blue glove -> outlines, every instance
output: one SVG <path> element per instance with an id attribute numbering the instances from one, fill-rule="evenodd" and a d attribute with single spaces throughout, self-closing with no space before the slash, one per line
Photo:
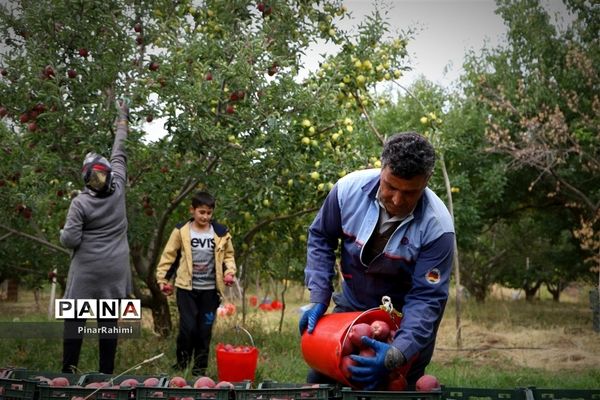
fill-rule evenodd
<path id="1" fill-rule="evenodd" d="M 327 305 L 320 303 L 313 303 L 313 306 L 311 308 L 304 312 L 300 319 L 299 324 L 300 335 L 308 328 L 308 333 L 310 334 L 313 332 L 317 322 L 324 314 L 327 309 Z"/>
<path id="2" fill-rule="evenodd" d="M 371 347 L 375 350 L 375 357 L 366 357 L 355 355 L 351 355 L 352 360 L 356 361 L 358 365 L 347 368 L 352 373 L 351 380 L 353 381 L 367 384 L 363 390 L 372 390 L 376 388 L 378 384 L 384 381 L 392 370 L 404 364 L 407 361 L 401 351 L 394 347 L 386 343 L 375 340 L 364 335 L 361 339 L 363 343 Z"/>

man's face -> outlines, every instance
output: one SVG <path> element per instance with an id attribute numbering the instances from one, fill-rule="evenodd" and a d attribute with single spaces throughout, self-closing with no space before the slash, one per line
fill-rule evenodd
<path id="1" fill-rule="evenodd" d="M 416 176 L 410 179 L 404 179 L 394 176 L 390 168 L 387 166 L 381 170 L 380 179 L 380 186 L 379 197 L 385 208 L 388 213 L 393 216 L 406 217 L 412 212 L 421 196 L 428 183 L 429 177 L 424 175 Z"/>

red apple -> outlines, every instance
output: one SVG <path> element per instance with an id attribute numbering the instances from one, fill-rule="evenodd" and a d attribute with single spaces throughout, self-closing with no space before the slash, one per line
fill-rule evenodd
<path id="1" fill-rule="evenodd" d="M 119 387 L 136 387 L 139 385 L 139 381 L 137 379 L 133 378 L 129 378 L 124 380 L 119 384 Z"/>
<path id="2" fill-rule="evenodd" d="M 437 390 L 441 388 L 440 382 L 438 380 L 435 376 L 426 374 L 417 380 L 416 385 L 416 390 L 419 391 L 428 391 Z"/>
<path id="3" fill-rule="evenodd" d="M 352 374 L 351 373 L 348 368 L 348 367 L 357 365 L 357 362 L 353 360 L 350 356 L 343 356 L 341 362 L 340 369 L 343 375 L 348 379 L 350 379 Z"/>
<path id="4" fill-rule="evenodd" d="M 164 294 L 169 295 L 173 292 L 173 286 L 171 284 L 167 283 L 166 282 L 163 286 L 162 291 Z"/>
<path id="5" fill-rule="evenodd" d="M 136 38 L 136 42 L 138 45 L 142 45 L 144 43 L 144 39 L 142 35 L 138 35 Z"/>
<path id="6" fill-rule="evenodd" d="M 8 72 L 7 69 L 3 68 L 0 68 L 0 74 L 3 76 L 7 76 Z"/>
<path id="7" fill-rule="evenodd" d="M 374 349 L 370 347 L 366 347 L 361 349 L 358 355 L 364 357 L 375 357 L 376 353 Z"/>
<path id="8" fill-rule="evenodd" d="M 86 58 L 89 54 L 88 50 L 85 48 L 80 48 L 79 51 L 78 50 L 80 56 Z"/>
<path id="9" fill-rule="evenodd" d="M 55 72 L 51 65 L 47 65 L 44 69 L 43 71 L 43 75 L 47 78 L 50 78 L 55 76 Z"/>
<path id="10" fill-rule="evenodd" d="M 8 110 L 4 107 L 0 107 L 0 118 L 3 118 L 8 114 Z"/>
<path id="11" fill-rule="evenodd" d="M 149 123 L 153 121 L 153 116 L 152 114 L 148 114 L 146 117 L 146 121 Z"/>
<path id="12" fill-rule="evenodd" d="M 227 286 L 232 285 L 235 281 L 235 276 L 232 274 L 226 274 L 224 277 L 224 282 Z"/>
<path id="13" fill-rule="evenodd" d="M 273 63 L 268 69 L 268 75 L 271 76 L 275 75 L 277 73 L 278 67 L 277 63 Z"/>
<path id="14" fill-rule="evenodd" d="M 403 391 L 407 389 L 408 384 L 405 377 L 403 375 L 399 374 L 399 375 L 395 377 L 389 381 L 387 386 L 387 390 L 394 391 Z"/>
<path id="15" fill-rule="evenodd" d="M 30 118 L 28 113 L 24 113 L 19 116 L 19 120 L 21 123 L 25 123 L 29 121 L 29 117 Z"/>
<path id="16" fill-rule="evenodd" d="M 140 32 L 142 31 L 142 24 L 139 22 L 138 22 L 134 24 L 134 31 L 139 33 Z"/>
<path id="17" fill-rule="evenodd" d="M 227 388 L 232 389 L 235 387 L 231 382 L 227 381 L 220 381 L 213 387 L 217 389 L 222 388 Z"/>
<path id="18" fill-rule="evenodd" d="M 186 386 L 187 384 L 186 380 L 182 377 L 178 376 L 175 376 L 171 378 L 169 382 L 169 387 L 177 387 L 181 388 Z"/>
<path id="19" fill-rule="evenodd" d="M 204 77 L 205 80 L 208 81 L 212 81 L 213 77 L 211 73 L 212 72 L 207 72 Z"/>
<path id="20" fill-rule="evenodd" d="M 68 77 L 72 79 L 76 78 L 77 76 L 77 72 L 73 69 L 69 69 L 67 72 Z"/>
<path id="21" fill-rule="evenodd" d="M 40 114 L 46 111 L 46 107 L 44 103 L 40 102 L 38 102 L 33 108 L 33 110 L 37 111 Z"/>
<path id="22" fill-rule="evenodd" d="M 214 388 L 216 384 L 212 378 L 205 376 L 201 376 L 197 378 L 197 379 L 194 383 L 193 387 L 196 388 Z"/>
<path id="23" fill-rule="evenodd" d="M 362 323 L 357 323 L 351 327 L 349 332 L 348 337 L 354 346 L 358 348 L 363 348 L 366 346 L 362 342 L 362 336 L 366 336 L 372 338 L 373 336 L 373 330 L 370 324 Z"/>
<path id="24" fill-rule="evenodd" d="M 60 377 L 56 377 L 51 380 L 50 386 L 58 386 L 62 387 L 65 386 L 69 386 L 70 384 L 69 380 L 65 377 L 59 376 Z"/>
<path id="25" fill-rule="evenodd" d="M 27 127 L 28 130 L 32 132 L 35 132 L 38 128 L 36 122 L 30 122 Z"/>
<path id="26" fill-rule="evenodd" d="M 235 109 L 233 105 L 229 104 L 228 106 L 227 104 L 226 110 L 225 110 L 227 114 L 233 114 L 235 113 Z"/>
<path id="27" fill-rule="evenodd" d="M 159 63 L 155 61 L 154 61 L 149 64 L 149 68 L 151 71 L 155 71 L 159 69 Z"/>
<path id="28" fill-rule="evenodd" d="M 149 377 L 144 380 L 142 384 L 146 387 L 153 387 L 158 386 L 158 385 L 160 382 L 158 378 L 154 377 Z"/>
<path id="29" fill-rule="evenodd" d="M 388 324 L 384 321 L 378 320 L 376 320 L 371 323 L 371 326 L 373 330 L 373 338 L 379 341 L 386 341 L 388 337 L 390 332 L 390 328 Z"/>

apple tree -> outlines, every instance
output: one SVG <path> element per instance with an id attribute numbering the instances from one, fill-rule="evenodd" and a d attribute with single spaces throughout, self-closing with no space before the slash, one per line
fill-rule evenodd
<path id="1" fill-rule="evenodd" d="M 398 76 L 406 64 L 405 39 L 391 36 L 378 14 L 351 36 L 335 26 L 337 20 L 348 16 L 338 1 L 313 2 L 263 1 L 229 1 L 132 3 L 124 1 L 74 3 L 66 2 L 8 3 L 2 10 L 2 30 L 10 40 L 2 57 L 2 106 L 7 110 L 4 121 L 7 148 L 34 167 L 24 168 L 16 158 L 2 172 L 2 179 L 13 182 L 1 193 L 7 200 L 3 214 L 22 224 L 16 205 L 26 204 L 39 231 L 28 225 L 19 227 L 23 232 L 38 237 L 47 232 L 46 243 L 54 245 L 72 193 L 80 188 L 79 163 L 89 149 L 106 154 L 112 141 L 115 97 L 125 95 L 132 99 L 132 127 L 128 144 L 129 164 L 128 220 L 136 296 L 153 312 L 157 333 L 168 334 L 171 325 L 168 303 L 156 285 L 154 273 L 164 242 L 175 223 L 188 218 L 188 200 L 192 191 L 205 188 L 217 197 L 216 217 L 232 228 L 242 280 L 257 275 L 248 270 L 279 277 L 299 277 L 307 223 L 336 179 L 355 168 L 367 166 L 375 155 L 364 116 L 379 104 L 369 90 L 376 82 Z M 317 41 L 334 43 L 340 50 L 321 64 L 320 70 L 305 74 L 302 54 Z M 283 261 L 279 251 L 291 250 L 293 271 L 278 270 L 269 260 Z M 164 131 L 160 139 L 149 142 L 145 129 L 158 120 Z M 66 275 L 67 257 L 62 256 L 62 275 Z M 37 213 L 46 203 L 49 207 Z"/>
<path id="2" fill-rule="evenodd" d="M 599 237 L 600 207 L 599 177 L 598 92 L 598 71 L 599 57 L 597 34 L 600 15 L 598 7 L 588 2 L 564 1 L 572 19 L 561 28 L 539 2 L 529 1 L 518 3 L 498 0 L 498 11 L 508 28 L 508 45 L 485 49 L 480 55 L 471 55 L 465 67 L 469 91 L 481 103 L 488 115 L 486 133 L 492 152 L 508 156 L 512 162 L 508 165 L 514 169 L 530 172 L 530 179 L 526 183 L 529 191 L 556 201 L 569 210 L 578 222 L 571 227 L 572 235 L 577 238 L 593 270 L 600 272 L 600 241 Z"/>

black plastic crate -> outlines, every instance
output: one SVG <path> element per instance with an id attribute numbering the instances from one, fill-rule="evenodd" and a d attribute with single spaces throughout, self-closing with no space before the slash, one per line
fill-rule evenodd
<path id="1" fill-rule="evenodd" d="M 108 382 L 112 385 L 120 385 L 124 381 L 128 379 L 134 379 L 138 381 L 139 385 L 142 385 L 145 379 L 153 377 L 153 378 L 157 378 L 159 382 L 156 387 L 166 387 L 168 384 L 168 377 L 165 375 L 126 375 L 117 376 L 109 374 L 95 373 L 88 373 L 81 376 L 81 378 L 78 382 L 79 385 L 84 387 L 89 384 L 95 382 Z"/>
<path id="2" fill-rule="evenodd" d="M 0 398 L 4 400 L 33 400 L 36 393 L 37 382 L 29 380 L 22 379 L 0 378 Z"/>
<path id="3" fill-rule="evenodd" d="M 233 390 L 228 388 L 216 389 L 175 388 L 165 387 L 144 387 L 140 386 L 135 389 L 135 396 L 136 400 L 169 400 L 192 399 L 196 400 L 200 399 L 205 400 L 228 400 L 232 399 Z"/>
<path id="4" fill-rule="evenodd" d="M 9 367 L 2 367 L 4 368 L 0 368 L 0 378 L 8 378 L 10 373 L 12 372 L 13 368 Z"/>
<path id="5" fill-rule="evenodd" d="M 534 400 L 600 400 L 600 389 L 554 389 L 534 388 L 530 388 L 533 395 Z"/>
<path id="6" fill-rule="evenodd" d="M 448 387 L 442 386 L 442 394 L 443 400 L 533 400 L 528 398 L 526 389 L 522 388 L 495 389 L 479 388 Z"/>
<path id="7" fill-rule="evenodd" d="M 59 387 L 54 387 L 45 385 L 41 385 L 38 387 L 39 391 L 39 400 L 124 400 L 130 400 L 135 398 L 135 390 L 127 388 L 102 388 L 98 389 L 77 387 L 73 386 Z"/>
<path id="8" fill-rule="evenodd" d="M 235 389 L 235 400 L 323 400 L 327 400 L 334 397 L 335 386 L 324 384 L 306 384 L 284 383 L 269 381 L 264 381 L 259 384 L 257 389 L 243 388 Z"/>
<path id="9" fill-rule="evenodd" d="M 74 385 L 78 384 L 82 375 L 81 374 L 63 373 L 54 372 L 46 371 L 41 371 L 25 369 L 15 369 L 10 372 L 9 378 L 14 379 L 21 379 L 32 380 L 38 382 L 38 385 L 44 382 L 41 378 L 52 379 L 59 377 L 64 377 L 69 381 L 69 385 Z"/>
<path id="10" fill-rule="evenodd" d="M 419 392 L 415 391 L 372 391 L 354 390 L 345 386 L 341 392 L 341 396 L 342 400 L 388 400 L 392 399 L 407 400 L 442 400 L 442 391 Z"/>

